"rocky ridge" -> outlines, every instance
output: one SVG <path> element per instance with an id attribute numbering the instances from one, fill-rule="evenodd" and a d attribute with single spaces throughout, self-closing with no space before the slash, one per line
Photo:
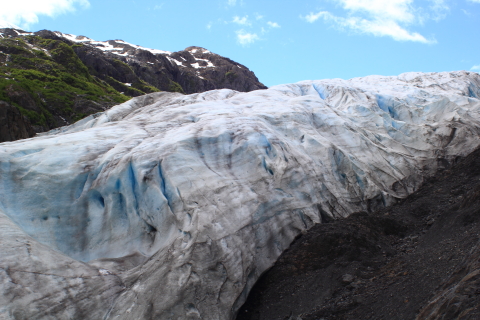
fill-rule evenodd
<path id="1" fill-rule="evenodd" d="M 176 82 L 182 87 L 177 89 L 186 94 L 224 88 L 245 92 L 266 88 L 247 67 L 229 59 L 221 56 L 201 47 L 192 46 L 177 52 L 172 52 L 146 48 L 131 44 L 121 40 L 96 41 L 86 37 L 54 32 L 57 36 L 100 50 L 104 54 L 122 61 L 128 64 L 139 78 L 164 91 L 172 91 L 172 83 L 160 77 L 159 72 L 170 80 Z M 79 50 L 79 56 L 88 66 L 100 73 L 104 73 L 92 63 L 88 63 L 87 54 L 94 55 L 92 52 L 84 53 Z M 125 80 L 132 82 L 136 79 L 126 79 L 130 76 L 124 73 Z"/>
<path id="2" fill-rule="evenodd" d="M 40 132 L 70 124 L 88 115 L 103 111 L 132 97 L 154 92 L 162 91 L 186 93 L 202 92 L 215 89 L 226 88 L 244 92 L 266 88 L 247 67 L 221 56 L 199 47 L 190 47 L 180 52 L 170 52 L 145 48 L 127 43 L 121 40 L 95 41 L 86 37 L 42 30 L 37 32 L 26 32 L 20 29 L 4 28 L 0 30 L 0 99 L 18 108 L 31 122 L 35 131 Z M 45 83 L 36 85 L 35 81 Z"/>

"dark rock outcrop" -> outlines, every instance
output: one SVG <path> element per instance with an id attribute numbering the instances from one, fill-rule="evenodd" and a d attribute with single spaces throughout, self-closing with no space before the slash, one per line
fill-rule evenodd
<path id="1" fill-rule="evenodd" d="M 19 112 L 18 109 L 10 105 L 3 101 L 0 101 L 0 143 L 2 142 L 11 141 L 33 137 L 35 133 L 28 119 Z"/>
<path id="2" fill-rule="evenodd" d="M 178 79 L 178 83 L 183 87 L 186 92 L 196 92 L 224 88 L 245 92 L 261 89 L 267 89 L 264 85 L 260 83 L 254 74 L 246 67 L 228 58 L 212 53 L 204 48 L 191 46 L 182 51 L 174 53 L 170 56 L 182 62 L 183 79 Z"/>
<path id="3" fill-rule="evenodd" d="M 188 94 L 202 92 L 210 90 L 226 88 L 238 91 L 245 92 L 266 88 L 248 68 L 232 60 L 213 53 L 203 48 L 197 47 L 189 47 L 182 51 L 166 54 L 153 54 L 151 51 L 133 47 L 120 40 L 111 40 L 106 43 L 117 49 L 111 51 L 115 53 L 104 51 L 102 47 L 89 45 L 77 46 L 74 49 L 78 56 L 89 69 L 90 73 L 106 81 L 117 90 L 131 96 L 136 96 L 154 91 L 150 86 L 163 91 L 176 91 Z M 128 82 L 131 86 L 124 85 Z"/>

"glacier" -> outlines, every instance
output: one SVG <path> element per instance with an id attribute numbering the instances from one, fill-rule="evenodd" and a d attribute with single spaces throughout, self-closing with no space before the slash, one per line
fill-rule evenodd
<path id="1" fill-rule="evenodd" d="M 346 80 L 338 79 L 306 81 L 245 93 L 224 89 L 189 95 L 161 92 L 134 98 L 105 112 L 90 116 L 70 126 L 59 128 L 30 139 L 0 144 L 0 319 L 233 319 L 258 277 L 270 267 L 295 238 L 315 224 L 390 205 L 417 190 L 425 179 L 480 147 L 480 74 L 472 72 L 459 71 L 438 73 L 407 73 L 396 76 L 371 76 Z"/>

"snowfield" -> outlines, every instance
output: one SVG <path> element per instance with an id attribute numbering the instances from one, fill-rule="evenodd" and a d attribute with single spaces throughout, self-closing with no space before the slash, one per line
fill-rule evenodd
<path id="1" fill-rule="evenodd" d="M 341 218 L 357 211 L 370 211 L 389 205 L 415 191 L 427 177 L 480 146 L 480 74 L 461 71 L 446 73 L 408 73 L 395 77 L 372 76 L 361 78 L 306 81 L 245 93 L 224 89 L 189 95 L 161 92 L 135 98 L 104 112 L 31 139 L 0 144 L 0 318 L 13 319 L 17 317 L 51 319 L 233 319 L 258 277 L 271 266 L 299 233 L 322 221 Z"/>

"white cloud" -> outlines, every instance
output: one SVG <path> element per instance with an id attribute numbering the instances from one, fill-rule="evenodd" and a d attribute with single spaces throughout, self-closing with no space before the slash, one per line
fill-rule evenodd
<path id="1" fill-rule="evenodd" d="M 236 5 L 243 6 L 246 4 L 242 1 L 244 0 L 227 0 L 227 5 L 232 6 L 230 7 L 235 7 Z"/>
<path id="2" fill-rule="evenodd" d="M 158 5 L 155 5 L 154 10 L 161 10 L 164 5 L 164 3 L 162 3 Z"/>
<path id="3" fill-rule="evenodd" d="M 449 6 L 446 4 L 444 0 L 429 0 L 433 3 L 432 4 L 429 8 L 430 9 L 430 13 L 424 14 L 426 18 L 430 18 L 437 21 L 444 19 L 450 10 Z"/>
<path id="4" fill-rule="evenodd" d="M 343 6 L 345 10 L 349 11 L 352 13 L 364 13 L 374 18 L 381 18 L 403 22 L 411 22 L 415 19 L 411 6 L 414 0 L 391 0 L 387 1 L 381 0 L 336 0 L 339 4 Z"/>
<path id="5" fill-rule="evenodd" d="M 444 18 L 449 9 L 443 0 L 429 0 L 431 5 L 427 9 L 421 8 L 415 8 L 413 5 L 414 0 L 391 0 L 387 1 L 381 0 L 333 0 L 343 8 L 347 13 L 347 17 L 342 17 L 336 16 L 327 11 L 322 11 L 315 13 L 311 13 L 302 18 L 311 24 L 321 18 L 325 21 L 329 22 L 342 28 L 350 29 L 360 33 L 370 34 L 376 36 L 387 36 L 399 41 L 411 41 L 425 43 L 435 43 L 435 39 L 428 39 L 416 32 L 407 31 L 406 27 L 417 24 L 422 24 L 425 20 L 432 19 L 438 20 Z"/>
<path id="6" fill-rule="evenodd" d="M 269 21 L 266 23 L 272 28 L 280 28 L 280 25 L 278 23 Z"/>
<path id="7" fill-rule="evenodd" d="M 228 6 L 233 7 L 238 6 L 243 7 L 245 5 L 244 0 L 226 0 L 227 8 Z"/>
<path id="8" fill-rule="evenodd" d="M 308 21 L 306 22 L 313 23 L 314 22 L 326 14 L 328 14 L 330 13 L 325 11 L 321 11 L 317 13 L 311 13 L 302 18 Z"/>
<path id="9" fill-rule="evenodd" d="M 413 41 L 425 43 L 434 43 L 436 40 L 428 40 L 420 34 L 415 32 L 410 32 L 401 27 L 397 22 L 385 19 L 379 20 L 371 20 L 354 17 L 345 18 L 341 17 L 337 17 L 325 11 L 319 13 L 318 18 L 323 18 L 324 20 L 332 22 L 338 26 L 344 28 L 348 28 L 357 32 L 371 34 L 375 36 L 389 36 L 398 41 Z"/>
<path id="10" fill-rule="evenodd" d="M 479 72 L 480 70 L 480 64 L 478 65 L 476 65 L 472 66 L 471 70 L 474 71 L 475 71 Z"/>
<path id="11" fill-rule="evenodd" d="M 31 25 L 37 23 L 39 20 L 39 16 L 45 15 L 46 16 L 52 17 L 74 11 L 79 7 L 88 7 L 90 4 L 88 0 L 41 0 L 43 1 L 35 0 L 18 0 L 14 1 L 2 1 L 0 13 L 0 20 L 4 20 L 22 27 L 26 29 Z"/>
<path id="12" fill-rule="evenodd" d="M 243 46 L 247 46 L 259 40 L 266 40 L 264 37 L 270 32 L 274 29 L 282 28 L 277 22 L 267 21 L 264 16 L 259 13 L 254 13 L 251 19 L 249 15 L 241 16 L 234 16 L 230 22 L 225 21 L 225 23 L 231 23 L 239 25 L 242 29 L 236 31 L 236 39 L 239 44 Z"/>
<path id="13" fill-rule="evenodd" d="M 480 0 L 468 0 L 468 1 L 476 3 L 480 3 Z"/>
<path id="14" fill-rule="evenodd" d="M 248 19 L 248 14 L 247 16 L 241 17 L 236 16 L 234 17 L 232 22 L 236 23 L 240 25 L 244 25 L 247 26 L 251 25 L 250 21 Z"/>
<path id="15" fill-rule="evenodd" d="M 242 46 L 246 46 L 251 44 L 260 39 L 258 35 L 255 33 L 250 33 L 244 31 L 244 30 L 240 30 L 236 32 L 237 34 L 237 39 L 238 43 L 242 45 Z"/>
<path id="16" fill-rule="evenodd" d="M 257 13 L 255 13 L 255 16 L 256 20 L 260 20 L 264 18 L 264 16 Z"/>
<path id="17" fill-rule="evenodd" d="M 22 29 L 16 25 L 15 25 L 4 20 L 0 20 L 0 28 L 7 28 Z"/>

